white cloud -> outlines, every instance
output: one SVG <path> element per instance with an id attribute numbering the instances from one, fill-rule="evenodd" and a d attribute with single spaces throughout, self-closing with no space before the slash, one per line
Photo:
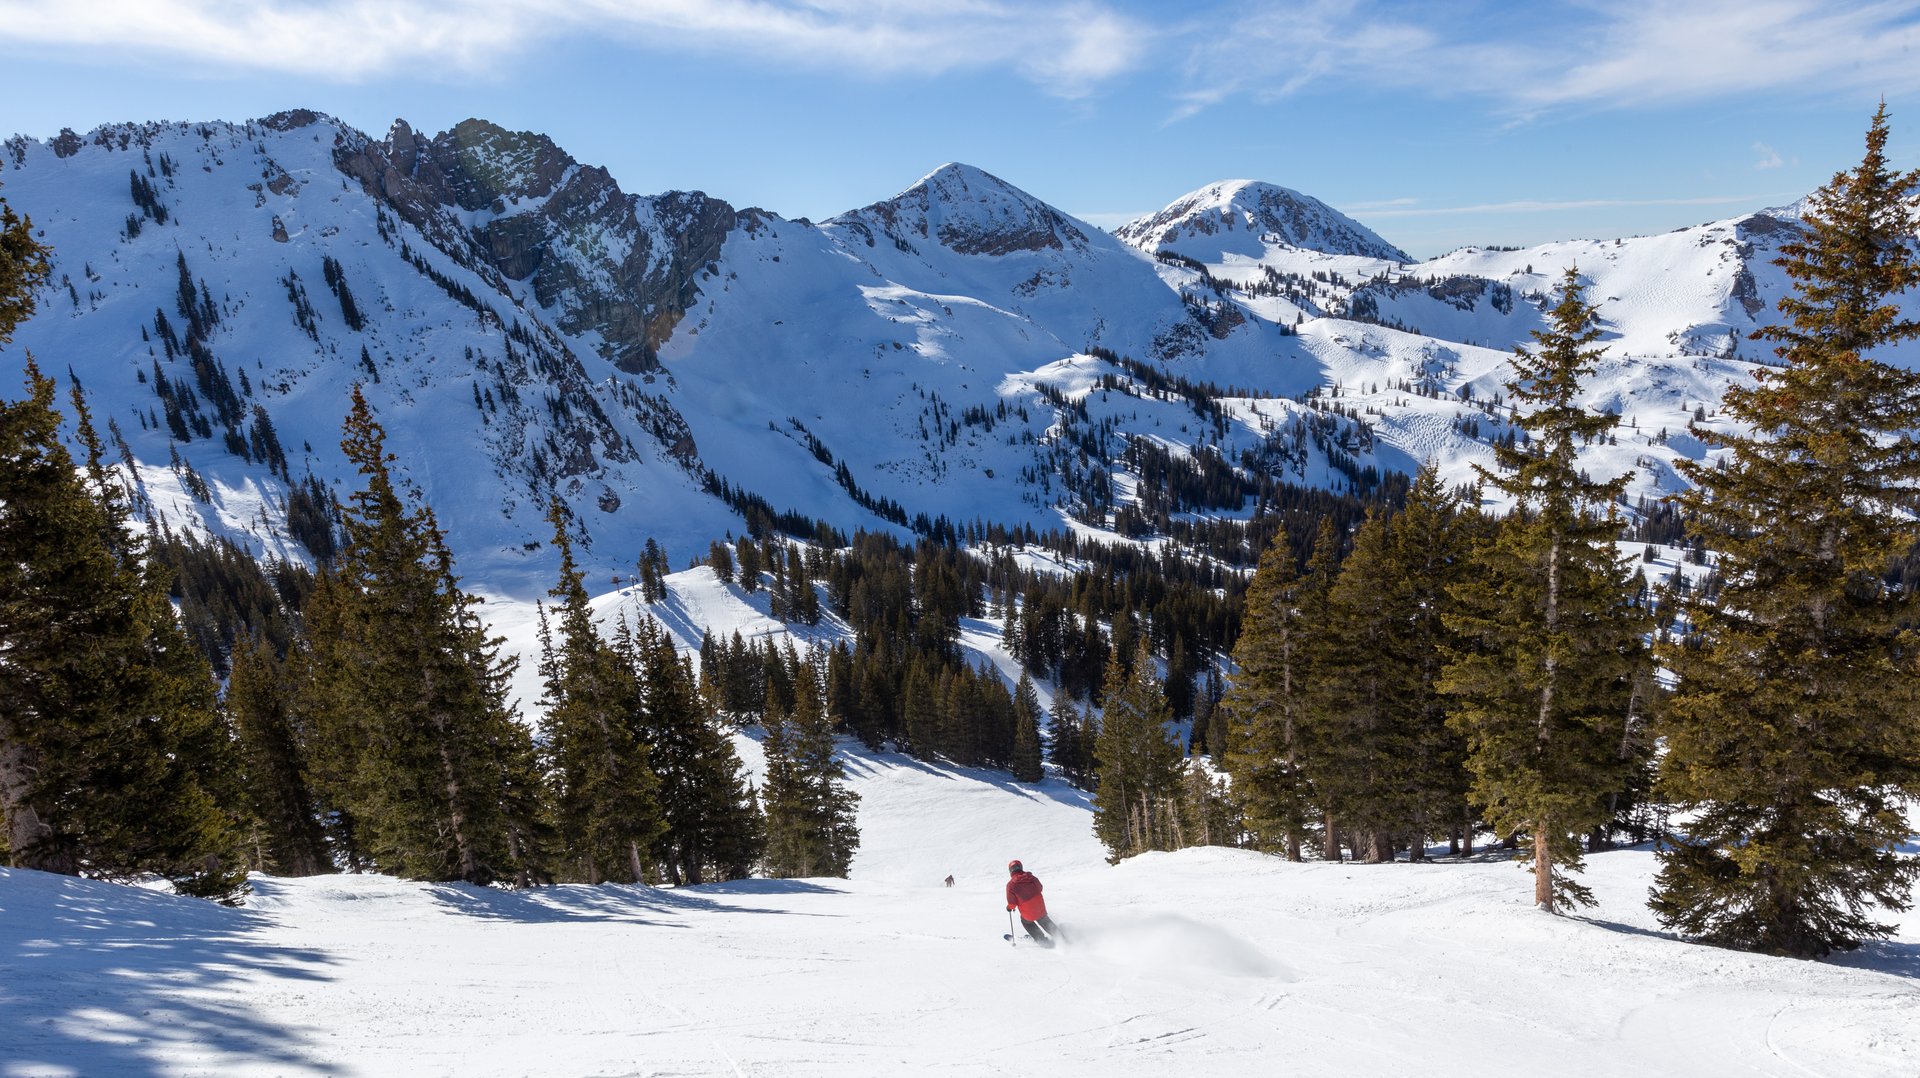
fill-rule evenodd
<path id="1" fill-rule="evenodd" d="M 1451 5 L 1404 6 L 1376 0 L 1314 0 L 1296 8 L 1265 7 L 1232 19 L 1227 33 L 1197 34 L 1188 55 L 1180 118 L 1231 96 L 1277 99 L 1317 84 L 1340 89 L 1404 90 L 1445 98 L 1481 98 L 1509 116 L 1528 119 L 1547 109 L 1646 106 L 1758 93 L 1897 93 L 1920 90 L 1920 0 L 1692 0 L 1678 4 L 1660 0 L 1614 3 L 1568 0 L 1522 9 L 1495 5 L 1464 12 Z"/>
<path id="2" fill-rule="evenodd" d="M 1753 149 L 1758 158 L 1753 166 L 1755 170 L 1768 170 L 1781 168 L 1784 162 L 1779 153 L 1764 142 L 1756 141 L 1753 145 Z"/>
<path id="3" fill-rule="evenodd" d="M 614 37 L 648 48 L 684 48 L 744 54 L 795 66 L 883 76 L 930 75 L 965 69 L 1009 68 L 1057 96 L 1078 97 L 1142 62 L 1153 31 L 1095 0 L 1030 6 L 1004 0 L 396 0 L 88 0 L 79 4 L 28 0 L 0 0 L 0 24 L 12 43 L 146 51 L 241 69 L 257 69 L 355 81 L 425 66 L 478 74 L 537 43 L 579 36 Z"/>

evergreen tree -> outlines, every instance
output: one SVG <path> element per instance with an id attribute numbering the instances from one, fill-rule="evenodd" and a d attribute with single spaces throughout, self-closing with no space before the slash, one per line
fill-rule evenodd
<path id="1" fill-rule="evenodd" d="M 734 563 L 728 547 L 717 539 L 710 544 L 708 559 L 708 564 L 722 583 L 732 583 L 734 578 Z"/>
<path id="2" fill-rule="evenodd" d="M 1112 862 L 1149 850 L 1174 848 L 1177 843 L 1172 824 L 1177 820 L 1182 752 L 1166 734 L 1171 715 L 1158 679 L 1154 675 L 1152 655 L 1142 640 L 1129 673 L 1116 656 L 1110 658 L 1105 679 L 1105 707 L 1098 736 L 1094 827 Z"/>
<path id="3" fill-rule="evenodd" d="M 1296 726 L 1300 716 L 1299 700 L 1307 685 L 1305 635 L 1299 603 L 1300 582 L 1287 535 L 1281 531 L 1268 546 L 1248 587 L 1242 631 L 1232 655 L 1238 671 L 1220 705 L 1227 718 L 1225 763 L 1245 815 L 1244 825 L 1258 848 L 1284 851 L 1289 860 L 1299 861 L 1312 797 L 1297 760 Z M 1332 549 L 1330 537 L 1321 549 Z"/>
<path id="4" fill-rule="evenodd" d="M 283 663 L 263 637 L 256 636 L 238 641 L 232 658 L 226 703 L 237 737 L 255 824 L 256 863 L 265 871 L 282 876 L 310 876 L 332 870 L 307 777 L 292 690 Z"/>
<path id="5" fill-rule="evenodd" d="M 122 491 L 100 464 L 99 447 L 82 408 L 76 418 L 90 458 L 80 470 L 60 441 L 54 383 L 28 358 L 25 367 L 28 396 L 0 404 L 0 664 L 0 816 L 9 863 L 16 867 L 117 879 L 148 871 L 166 876 L 181 892 L 235 902 L 245 891 L 237 760 L 209 667 L 181 630 L 168 599 L 166 573 L 127 526 Z M 0 336 L 31 308 L 31 298 L 0 296 Z M 9 213 L 0 243 L 7 259 L 23 257 Z M 35 279 L 32 267 L 5 269 L 13 281 Z"/>
<path id="6" fill-rule="evenodd" d="M 750 594 L 756 591 L 760 586 L 761 560 L 758 548 L 751 536 L 743 536 L 736 544 L 738 556 L 738 583 L 743 591 Z"/>
<path id="7" fill-rule="evenodd" d="M 512 714 L 506 680 L 512 669 L 474 611 L 478 601 L 460 590 L 445 543 L 429 509 L 411 507 L 392 481 L 384 434 L 357 386 L 341 447 L 366 481 L 345 512 L 346 543 L 335 570 L 324 576 L 312 602 L 303 705 L 314 708 L 314 774 L 349 858 L 405 877 L 483 883 L 528 867 L 515 861 L 518 835 L 527 834 L 524 763 L 530 758 L 527 734 Z"/>
<path id="8" fill-rule="evenodd" d="M 554 790 L 553 811 L 562 849 L 561 861 L 568 875 L 588 882 L 644 882 L 651 850 L 667 829 L 656 794 L 660 785 L 651 767 L 643 692 L 635 665 L 602 639 L 595 628 L 581 572 L 576 565 L 560 505 L 556 500 L 548 511 L 560 560 L 560 579 L 549 593 L 556 601 L 557 640 L 543 643 L 542 672 L 546 681 L 543 750 Z"/>
<path id="9" fill-rule="evenodd" d="M 14 328 L 33 314 L 36 304 L 36 291 L 50 276 L 50 249 L 34 239 L 31 218 L 18 217 L 4 199 L 0 199 L 0 347 L 10 343 Z"/>
<path id="10" fill-rule="evenodd" d="M 1029 676 L 1023 671 L 1013 696 L 1014 718 L 1014 741 L 1009 769 L 1016 780 L 1024 782 L 1039 782 L 1043 776 L 1039 727 L 1039 721 L 1042 711 L 1037 692 Z"/>
<path id="11" fill-rule="evenodd" d="M 760 825 L 745 774 L 731 741 L 701 698 L 692 668 L 678 653 L 671 636 L 650 616 L 634 631 L 622 630 L 620 644 L 629 668 L 638 671 L 650 768 L 658 780 L 664 829 L 654 843 L 654 858 L 663 866 L 665 878 L 674 885 L 705 883 L 709 878 L 730 879 L 743 874 L 756 858 Z"/>
<path id="12" fill-rule="evenodd" d="M 1619 416 L 1588 412 L 1577 400 L 1580 384 L 1602 352 L 1592 347 L 1601 335 L 1575 269 L 1567 269 L 1546 329 L 1533 331 L 1535 349 L 1516 349 L 1508 393 L 1525 411 L 1518 422 L 1530 437 L 1522 444 L 1495 446 L 1499 474 L 1483 470 L 1481 476 L 1516 502 L 1492 541 L 1479 548 L 1472 578 L 1452 590 L 1456 612 L 1444 622 L 1458 636 L 1440 685 L 1455 700 L 1449 721 L 1466 741 L 1473 796 L 1498 831 L 1531 835 L 1536 906 L 1550 911 L 1592 901 L 1587 889 L 1565 875 L 1582 867 L 1578 839 L 1607 818 L 1607 796 L 1625 787 L 1629 769 L 1617 750 L 1634 722 L 1633 676 L 1640 664 L 1647 619 L 1632 603 L 1634 592 L 1613 542 L 1620 526 L 1606 511 L 1630 476 L 1595 482 L 1577 466 L 1577 446 L 1612 429 Z"/>
<path id="13" fill-rule="evenodd" d="M 1179 830 L 1176 844 L 1182 848 L 1190 846 L 1235 846 L 1239 844 L 1241 811 L 1233 799 L 1231 786 L 1223 779 L 1216 776 L 1196 757 L 1189 757 L 1180 770 Z"/>
<path id="14" fill-rule="evenodd" d="M 766 832 L 766 874 L 776 878 L 847 876 L 859 842 L 856 815 L 858 796 L 844 786 L 845 771 L 833 755 L 832 725 L 825 711 L 820 680 L 811 663 L 794 661 L 796 691 L 791 709 L 769 713 L 764 744 L 767 766 L 763 797 Z"/>
<path id="15" fill-rule="evenodd" d="M 1468 581 L 1475 546 L 1485 534 L 1489 521 L 1477 511 L 1463 507 L 1459 497 L 1445 488 L 1431 462 L 1415 478 L 1403 510 L 1393 519 L 1391 559 L 1404 575 L 1398 600 L 1404 615 L 1398 634 L 1405 658 L 1398 673 L 1408 682 L 1411 763 L 1409 792 L 1414 828 L 1419 835 L 1447 834 L 1470 845 L 1474 820 L 1468 798 L 1470 783 L 1464 738 L 1446 721 L 1450 700 L 1439 690 L 1446 654 L 1455 641 L 1445 622 L 1453 590 Z M 1419 843 L 1413 844 L 1413 856 L 1420 856 Z"/>
<path id="16" fill-rule="evenodd" d="M 1063 696 L 1057 698 L 1049 722 L 1051 734 L 1048 746 L 1048 758 L 1071 784 L 1084 789 L 1089 785 L 1089 776 L 1081 768 L 1080 721 L 1072 701 Z"/>
<path id="17" fill-rule="evenodd" d="M 1920 322 L 1904 317 L 1894 298 L 1920 282 L 1913 237 L 1920 172 L 1894 172 L 1886 159 L 1887 115 L 1883 104 L 1872 120 L 1861 165 L 1835 177 L 1812 198 L 1805 238 L 1780 249 L 1795 293 L 1779 303 L 1786 322 L 1763 329 L 1785 366 L 1757 368 L 1754 383 L 1729 389 L 1723 409 L 1752 435 L 1693 426 L 1696 436 L 1730 451 L 1719 464 L 1686 466 L 1695 488 L 1681 499 L 1708 545 L 1719 552 L 1720 600 L 1689 602 L 1691 636 L 1661 651 L 1679 681 L 1662 731 L 1668 747 L 1657 790 L 1685 815 L 1685 832 L 1666 845 L 1652 907 L 1667 926 L 1713 942 L 1778 954 L 1815 958 L 1894 931 L 1872 917 L 1872 906 L 1902 912 L 1920 864 L 1896 849 L 1910 832 L 1904 808 L 1920 793 L 1920 682 L 1914 667 L 1915 596 L 1884 581 L 1889 564 L 1920 542 L 1911 507 L 1920 475 L 1920 375 L 1876 357 L 1894 344 L 1920 336 Z"/>
<path id="18" fill-rule="evenodd" d="M 1340 860 L 1340 837 L 1349 824 L 1335 816 L 1325 796 L 1313 788 L 1313 775 L 1332 766 L 1321 754 L 1327 747 L 1327 739 L 1311 737 L 1311 730 L 1328 723 L 1321 710 L 1328 696 L 1310 691 L 1326 658 L 1330 639 L 1324 627 L 1332 620 L 1332 588 L 1340 576 L 1340 535 L 1330 517 L 1323 517 L 1313 540 L 1313 552 L 1308 557 L 1308 572 L 1294 592 L 1294 602 L 1298 607 L 1298 624 L 1305 627 L 1298 643 L 1298 665 L 1300 680 L 1290 744 L 1294 766 L 1299 768 L 1321 818 L 1321 856 L 1328 861 Z"/>
<path id="19" fill-rule="evenodd" d="M 1328 618 L 1314 629 L 1322 640 L 1306 719 L 1300 729 L 1306 775 L 1326 810 L 1354 835 L 1356 856 L 1375 862 L 1392 861 L 1397 845 L 1409 838 L 1416 815 L 1414 778 L 1423 713 L 1417 679 L 1419 656 L 1411 650 L 1406 631 L 1411 625 L 1410 578 L 1395 561 L 1387 518 L 1376 511 L 1362 527 L 1328 597 Z"/>

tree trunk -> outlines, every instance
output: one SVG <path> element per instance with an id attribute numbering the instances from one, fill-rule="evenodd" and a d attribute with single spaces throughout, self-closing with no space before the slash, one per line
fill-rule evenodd
<path id="1" fill-rule="evenodd" d="M 1330 811 L 1325 811 L 1323 815 L 1323 826 L 1322 855 L 1325 860 L 1336 862 L 1342 860 L 1339 835 L 1334 825 L 1334 821 Z"/>
<path id="2" fill-rule="evenodd" d="M 1553 867 L 1550 852 L 1549 830 L 1543 823 L 1535 826 L 1533 838 L 1534 850 L 1535 902 L 1537 908 L 1550 912 L 1554 911 L 1553 890 Z"/>
<path id="3" fill-rule="evenodd" d="M 1395 846 L 1390 835 L 1380 831 L 1374 831 L 1367 838 L 1368 854 L 1367 859 L 1369 863 L 1391 863 L 1395 858 Z"/>
<path id="4" fill-rule="evenodd" d="M 1303 861 L 1300 837 L 1297 832 L 1289 831 L 1286 836 L 1286 860 L 1297 863 Z"/>
<path id="5" fill-rule="evenodd" d="M 79 867 L 71 851 L 62 851 L 42 843 L 55 832 L 27 799 L 37 773 L 32 750 L 8 735 L 13 720 L 0 725 L 0 814 L 7 824 L 7 844 L 11 866 L 69 875 L 77 875 Z"/>
<path id="6" fill-rule="evenodd" d="M 450 752 L 446 746 L 445 722 L 435 722 L 439 735 L 438 749 L 443 772 L 444 787 L 448 802 L 449 811 L 448 826 L 454 842 L 460 878 L 471 883 L 484 884 L 492 881 L 482 871 L 466 829 L 466 816 L 461 804 L 460 786 Z"/>
<path id="7" fill-rule="evenodd" d="M 630 870 L 632 874 L 632 883 L 644 883 L 644 865 L 639 847 L 636 841 L 629 840 L 627 844 L 627 851 Z"/>

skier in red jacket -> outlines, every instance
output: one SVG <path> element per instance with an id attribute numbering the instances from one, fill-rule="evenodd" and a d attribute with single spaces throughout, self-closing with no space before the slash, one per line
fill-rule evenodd
<path id="1" fill-rule="evenodd" d="M 1025 871 L 1020 860 L 1009 861 L 1010 878 L 1006 886 L 1007 910 L 1018 910 L 1022 926 L 1034 940 L 1045 947 L 1064 940 L 1064 936 L 1048 916 L 1042 893 L 1042 882 L 1034 875 Z"/>

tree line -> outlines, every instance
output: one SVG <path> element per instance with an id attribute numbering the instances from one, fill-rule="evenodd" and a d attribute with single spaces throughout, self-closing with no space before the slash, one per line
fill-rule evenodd
<path id="1" fill-rule="evenodd" d="M 1221 705 L 1232 808 L 1245 841 L 1292 857 L 1418 858 L 1435 837 L 1467 851 L 1477 829 L 1529 847 L 1536 905 L 1556 912 L 1592 900 L 1577 878 L 1583 854 L 1622 834 L 1656 838 L 1660 869 L 1650 903 L 1662 924 L 1693 939 L 1812 958 L 1894 931 L 1874 910 L 1907 910 L 1919 862 L 1900 852 L 1920 782 L 1920 675 L 1915 666 L 1916 599 L 1903 574 L 1920 542 L 1913 500 L 1920 481 L 1920 375 L 1875 357 L 1920 332 L 1896 299 L 1920 280 L 1913 207 L 1920 174 L 1888 168 L 1884 105 L 1869 128 L 1866 157 L 1814 195 L 1803 240 L 1782 247 L 1780 263 L 1795 286 L 1779 307 L 1784 321 L 1761 330 L 1781 360 L 1728 391 L 1723 410 L 1750 434 L 1692 425 L 1694 435 L 1725 453 L 1683 465 L 1694 486 L 1675 501 L 1692 543 L 1718 555 L 1708 587 L 1654 592 L 1630 570 L 1617 508 L 1626 477 L 1595 481 L 1577 466 L 1576 449 L 1619 421 L 1578 404 L 1580 385 L 1601 353 L 1595 310 L 1571 266 L 1532 348 L 1517 349 L 1508 390 L 1527 438 L 1499 445 L 1481 480 L 1508 497 L 1513 510 L 1492 520 L 1423 472 L 1398 513 L 1370 515 L 1342 561 L 1338 532 L 1324 526 L 1303 574 L 1291 549 L 1271 547 L 1249 586 L 1233 681 Z M 1101 833 L 1116 857 L 1166 844 L 1184 789 L 1163 731 L 1109 705 L 1095 763 Z"/>
<path id="2" fill-rule="evenodd" d="M 541 628 L 545 715 L 536 733 L 517 717 L 506 688 L 513 667 L 461 583 L 433 512 L 395 484 L 383 431 L 356 386 L 341 446 L 363 481 L 338 513 L 339 550 L 315 575 L 239 564 L 229 547 L 132 529 L 126 492 L 105 464 L 81 391 L 69 396 L 84 460 L 76 463 L 62 441 L 56 382 L 26 358 L 27 396 L 0 409 L 0 763 L 0 851 L 13 866 L 115 879 L 158 873 L 186 893 L 238 902 L 249 868 L 293 875 L 371 869 L 410 878 L 528 885 L 559 881 L 692 883 L 750 875 L 845 875 L 858 842 L 853 796 L 833 755 L 822 680 L 803 665 L 784 704 L 760 716 L 769 765 L 762 787 L 747 782 L 729 733 L 667 633 L 651 619 L 619 623 L 606 638 L 593 621 L 559 509 L 552 518 L 562 569 Z M 27 314 L 47 261 L 24 219 L 0 215 L 0 345 Z"/>
<path id="3" fill-rule="evenodd" d="M 698 882 L 748 874 L 844 874 L 859 840 L 833 734 L 1038 780 L 1042 754 L 1096 797 L 1095 829 L 1113 857 L 1196 844 L 1247 844 L 1296 858 L 1419 859 L 1436 839 L 1469 853 L 1477 833 L 1529 851 L 1536 905 L 1558 911 L 1592 900 L 1578 878 L 1583 854 L 1623 838 L 1660 840 L 1654 910 L 1669 928 L 1713 942 L 1813 957 L 1889 932 L 1872 908 L 1905 909 L 1917 865 L 1897 852 L 1920 773 L 1912 626 L 1920 377 L 1875 357 L 1920 332 L 1894 299 L 1919 280 L 1911 205 L 1920 177 L 1886 166 L 1884 107 L 1868 132 L 1866 159 L 1815 194 L 1804 240 L 1781 248 L 1794 291 L 1765 335 L 1782 360 L 1726 394 L 1724 413 L 1751 434 L 1692 427 L 1723 454 L 1685 467 L 1692 490 L 1627 522 L 1619 499 L 1628 477 L 1590 478 L 1575 455 L 1619 421 L 1579 405 L 1581 383 L 1601 354 L 1595 311 L 1573 266 L 1506 388 L 1519 437 L 1498 440 L 1480 480 L 1513 506 L 1496 519 L 1431 470 L 1372 499 L 1290 497 L 1258 525 L 1271 538 L 1250 581 L 1206 556 L 1198 557 L 948 524 L 910 545 L 876 534 L 803 547 L 773 534 L 818 523 L 757 516 L 753 534 L 708 550 L 712 571 L 750 592 L 764 586 L 783 620 L 818 622 L 820 587 L 853 640 L 820 651 L 708 638 L 697 675 L 656 622 L 595 622 L 559 506 L 550 517 L 562 568 L 542 623 L 545 718 L 536 734 L 514 717 L 504 690 L 509 666 L 460 583 L 431 511 L 394 486 L 380 428 L 357 391 L 342 446 L 365 483 L 338 512 L 338 550 L 311 581 L 287 572 L 225 605 L 173 614 L 165 565 L 207 563 L 172 539 L 134 533 L 77 389 L 71 403 L 87 460 L 75 463 L 60 442 L 55 384 L 28 359 L 28 397 L 2 406 L 0 561 L 0 805 L 12 864 L 110 876 L 157 871 L 191 893 L 233 898 L 249 865 L 288 873 L 370 868 L 426 879 Z M 0 344 L 28 312 L 46 265 L 25 224 L 0 208 Z M 1718 558 L 1706 588 L 1649 588 L 1618 543 L 1681 538 Z M 961 620 L 993 620 L 1024 674 L 1014 686 L 963 659 Z M 726 732 L 758 725 L 769 762 L 761 788 L 748 784 Z M 1051 547 L 1079 563 L 1057 574 L 1022 568 L 997 539 Z M 664 594 L 665 554 L 652 547 L 640 562 L 646 599 Z M 1043 716 L 1035 679 L 1056 686 L 1052 716 Z M 1169 735 L 1184 720 L 1205 764 Z M 230 669 L 223 698 L 207 656 Z"/>

